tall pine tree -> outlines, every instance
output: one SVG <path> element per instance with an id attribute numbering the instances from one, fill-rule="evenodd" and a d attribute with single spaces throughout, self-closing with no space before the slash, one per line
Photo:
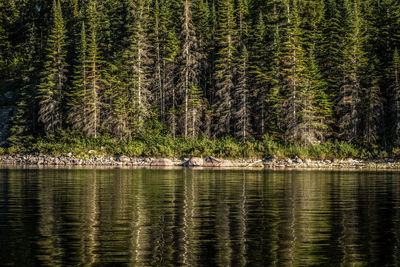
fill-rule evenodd
<path id="1" fill-rule="evenodd" d="M 39 121 L 43 123 L 46 133 L 53 133 L 62 126 L 63 118 L 62 109 L 63 99 L 65 91 L 66 79 L 66 69 L 67 65 L 65 60 L 66 56 L 66 31 L 61 9 L 60 1 L 54 0 L 53 7 L 53 24 L 51 32 L 49 36 L 47 47 L 47 55 L 41 82 L 39 86 L 40 109 L 39 110 Z"/>
<path id="2" fill-rule="evenodd" d="M 217 55 L 215 77 L 216 83 L 215 85 L 216 89 L 214 105 L 215 119 L 215 136 L 220 136 L 232 133 L 232 112 L 233 102 L 232 95 L 235 87 L 234 80 L 236 73 L 235 57 L 237 52 L 237 34 L 234 11 L 234 5 L 233 0 L 223 0 L 216 2 L 218 3 L 217 10 L 217 31 L 216 35 L 217 49 Z"/>

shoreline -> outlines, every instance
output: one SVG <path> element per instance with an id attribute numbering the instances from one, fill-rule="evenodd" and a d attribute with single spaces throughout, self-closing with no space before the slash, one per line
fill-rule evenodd
<path id="1" fill-rule="evenodd" d="M 92 157 L 83 159 L 74 157 L 72 155 L 60 156 L 56 156 L 14 155 L 0 156 L 0 165 L 11 166 L 64 167 L 167 167 L 224 168 L 251 169 L 365 169 L 369 170 L 378 169 L 382 170 L 387 169 L 400 169 L 400 162 L 392 159 L 378 160 L 339 159 L 331 160 L 316 160 L 295 158 L 279 159 L 274 156 L 266 159 L 236 159 L 232 160 L 209 157 L 203 158 L 195 157 L 182 159 L 170 158 L 159 158 L 131 157 L 124 156 L 114 157 Z"/>

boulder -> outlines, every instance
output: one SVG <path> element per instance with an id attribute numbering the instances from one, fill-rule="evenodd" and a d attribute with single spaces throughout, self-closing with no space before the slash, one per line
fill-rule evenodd
<path id="1" fill-rule="evenodd" d="M 271 156 L 265 159 L 265 162 L 270 162 L 271 163 L 276 162 L 278 158 L 274 155 Z"/>
<path id="2" fill-rule="evenodd" d="M 204 160 L 201 158 L 197 157 L 193 157 L 183 163 L 183 166 L 188 167 L 203 167 L 204 165 Z"/>
<path id="3" fill-rule="evenodd" d="M 119 162 L 126 163 L 130 162 L 132 160 L 128 157 L 126 156 L 120 156 L 118 159 Z"/>
<path id="4" fill-rule="evenodd" d="M 173 166 L 172 160 L 165 158 L 159 158 L 161 159 L 156 159 L 152 161 L 150 165 L 153 166 Z"/>
<path id="5" fill-rule="evenodd" d="M 300 160 L 300 158 L 296 156 L 293 161 L 293 163 L 298 164 L 302 164 L 303 162 L 301 158 Z"/>
<path id="6" fill-rule="evenodd" d="M 206 167 L 219 167 L 221 164 L 221 160 L 218 159 L 213 157 L 212 157 L 209 156 L 204 159 L 204 163 L 203 166 Z"/>
<path id="7" fill-rule="evenodd" d="M 218 166 L 221 167 L 234 167 L 233 163 L 229 160 L 222 160 L 220 165 Z"/>
<path id="8" fill-rule="evenodd" d="M 229 160 L 222 160 L 212 157 L 209 156 L 204 159 L 204 162 L 203 167 L 233 167 L 233 163 Z"/>

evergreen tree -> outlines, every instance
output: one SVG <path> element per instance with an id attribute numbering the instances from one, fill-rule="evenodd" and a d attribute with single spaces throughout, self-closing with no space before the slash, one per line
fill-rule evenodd
<path id="1" fill-rule="evenodd" d="M 53 7 L 53 26 L 48 40 L 46 61 L 44 66 L 45 70 L 42 74 L 43 78 L 39 86 L 40 109 L 39 110 L 39 121 L 43 123 L 46 133 L 53 133 L 61 127 L 63 121 L 62 116 L 62 107 L 63 95 L 65 91 L 66 75 L 66 69 L 67 65 L 65 60 L 66 54 L 65 48 L 66 44 L 66 32 L 60 4 L 59 0 L 57 2 L 54 0 Z"/>
<path id="2" fill-rule="evenodd" d="M 186 138 L 189 133 L 189 118 L 190 114 L 198 114 L 198 111 L 189 110 L 189 99 L 193 98 L 190 94 L 191 88 L 196 87 L 199 82 L 198 75 L 199 77 L 199 62 L 198 43 L 195 30 L 192 19 L 192 14 L 191 9 L 192 3 L 188 0 L 184 0 L 183 5 L 182 28 L 181 33 L 182 43 L 180 59 L 181 68 L 179 80 L 179 88 L 183 101 L 183 113 L 184 117 L 183 130 L 183 134 Z M 197 105 L 190 105 L 191 108 L 195 108 Z M 196 120 L 196 116 L 192 116 L 192 120 Z M 193 126 L 191 131 L 194 131 Z"/>
<path id="3" fill-rule="evenodd" d="M 253 94 L 249 94 L 249 101 L 254 104 L 251 111 L 254 116 L 253 121 L 256 126 L 254 131 L 263 135 L 265 131 L 265 111 L 267 91 L 267 83 L 268 79 L 266 74 L 268 65 L 266 61 L 267 57 L 266 40 L 266 28 L 263 13 L 260 12 L 250 37 L 252 46 L 249 52 L 249 79 L 248 83 L 252 90 Z"/>
<path id="4" fill-rule="evenodd" d="M 325 16 L 322 22 L 322 28 L 323 34 L 322 39 L 321 50 L 318 54 L 314 55 L 321 68 L 321 72 L 325 81 L 328 84 L 327 93 L 331 100 L 333 102 L 337 103 L 338 92 L 342 81 L 342 73 L 341 68 L 343 60 L 343 54 L 345 42 L 344 37 L 346 34 L 344 30 L 348 28 L 347 21 L 347 14 L 340 8 L 342 3 L 335 0 L 327 0 L 325 7 Z"/>
<path id="5" fill-rule="evenodd" d="M 193 139 L 199 136 L 203 122 L 202 123 L 203 114 L 205 110 L 206 106 L 201 89 L 192 84 L 188 92 L 188 112 L 189 110 L 188 118 L 189 126 L 188 131 Z"/>
<path id="6" fill-rule="evenodd" d="M 394 144 L 399 145 L 400 143 L 400 58 L 398 50 L 397 51 L 397 47 L 394 52 L 393 58 L 389 74 L 387 78 L 390 80 L 389 93 L 389 107 L 390 105 L 389 114 L 389 118 L 392 123 L 391 126 L 391 131 L 392 139 Z"/>
<path id="7" fill-rule="evenodd" d="M 362 139 L 363 141 L 369 144 L 376 144 L 380 132 L 383 128 L 382 125 L 383 103 L 380 95 L 379 76 L 376 71 L 376 62 L 371 62 L 368 67 L 368 71 L 364 80 L 367 84 L 362 95 L 362 130 L 363 128 Z"/>
<path id="8" fill-rule="evenodd" d="M 7 45 L 7 35 L 5 30 L 3 26 L 4 24 L 3 19 L 1 19 L 0 22 L 0 66 L 0 73 L 2 73 L 3 75 L 0 76 L 1 78 L 5 78 L 2 76 L 4 75 L 6 67 L 6 56 L 4 52 L 6 51 Z M 0 2 L 0 18 L 3 18 L 3 16 L 2 12 L 4 12 L 3 9 L 4 2 Z"/>
<path id="9" fill-rule="evenodd" d="M 321 125 L 318 121 L 318 111 L 315 98 L 315 92 L 306 63 L 306 55 L 302 46 L 300 22 L 297 5 L 297 1 L 293 1 L 292 6 L 287 3 L 288 17 L 288 36 L 282 47 L 282 53 L 281 57 L 282 63 L 280 71 L 281 81 L 279 88 L 279 93 L 281 96 L 281 102 L 277 106 L 279 120 L 278 125 L 284 136 L 285 140 L 292 142 L 297 141 L 304 143 L 315 143 L 321 135 Z"/>
<path id="10" fill-rule="evenodd" d="M 73 88 L 70 97 L 69 106 L 70 104 L 69 120 L 73 127 L 82 130 L 86 127 L 87 123 L 88 115 L 87 113 L 89 109 L 88 102 L 88 92 L 89 90 L 88 77 L 87 77 L 89 69 L 87 65 L 88 61 L 87 46 L 87 41 L 85 25 L 86 24 L 82 23 L 81 32 L 81 41 L 77 52 L 78 58 L 75 67 L 74 75 L 73 80 Z"/>
<path id="11" fill-rule="evenodd" d="M 358 0 L 355 0 L 353 3 L 345 2 L 345 7 L 348 13 L 350 24 L 349 31 L 346 37 L 346 44 L 343 61 L 341 68 L 343 72 L 342 76 L 343 78 L 338 96 L 338 102 L 336 108 L 336 112 L 338 119 L 337 127 L 339 128 L 339 137 L 345 140 L 352 141 L 356 140 L 360 135 L 360 120 L 361 116 L 360 111 L 360 104 L 363 90 L 362 79 L 366 65 L 367 64 L 363 47 L 364 41 L 364 37 L 362 29 L 362 21 L 359 4 Z"/>
<path id="12" fill-rule="evenodd" d="M 16 105 L 15 115 L 12 117 L 11 122 L 10 135 L 8 140 L 11 145 L 29 145 L 33 140 L 33 133 L 35 132 L 36 124 L 36 107 L 37 105 L 35 96 L 39 79 L 38 74 L 39 66 L 39 60 L 37 52 L 38 50 L 38 40 L 36 34 L 36 28 L 34 24 L 32 24 L 29 30 L 28 40 L 24 47 L 25 54 L 22 75 L 22 84 Z"/>
<path id="13" fill-rule="evenodd" d="M 86 75 L 87 83 L 87 90 L 85 95 L 87 107 L 86 108 L 86 113 L 85 124 L 83 129 L 85 133 L 96 138 L 101 124 L 101 114 L 102 97 L 104 97 L 104 90 L 106 82 L 103 76 L 102 62 L 100 52 L 98 36 L 99 28 L 98 16 L 97 1 L 95 0 L 90 0 L 88 7 L 88 27 L 87 56 L 87 77 Z"/>
<path id="14" fill-rule="evenodd" d="M 248 53 L 245 45 L 243 45 L 240 58 L 240 64 L 238 67 L 237 76 L 238 74 L 238 81 L 235 90 L 235 115 L 234 113 L 235 121 L 235 134 L 240 140 L 245 141 L 250 138 L 251 134 L 250 113 L 250 101 L 248 83 Z"/>
<path id="15" fill-rule="evenodd" d="M 211 13 L 208 1 L 201 0 L 197 0 L 194 7 L 193 20 L 197 30 L 196 33 L 198 41 L 199 65 L 200 72 L 199 75 L 199 84 L 205 96 L 209 96 L 209 93 L 212 82 L 212 73 L 210 61 L 212 61 L 212 54 L 211 50 L 213 49 L 211 42 L 211 36 L 212 38 L 211 30 Z"/>
<path id="16" fill-rule="evenodd" d="M 247 46 L 248 30 L 248 17 L 249 13 L 248 6 L 248 0 L 238 0 L 237 3 L 237 12 L 236 10 L 237 16 L 237 23 L 238 29 L 239 43 L 242 44 L 246 44 Z"/>
<path id="17" fill-rule="evenodd" d="M 155 0 L 154 2 L 152 18 L 153 20 L 153 30 L 154 56 L 154 77 L 152 85 L 154 89 L 156 102 L 158 103 L 160 120 L 163 122 L 165 121 L 165 91 L 163 87 L 162 66 L 163 68 L 163 48 L 165 36 L 162 31 L 167 28 L 165 26 L 164 28 L 165 18 L 164 14 L 162 14 L 160 4 L 160 0 Z M 161 6 L 165 2 L 161 0 L 162 1 Z"/>
<path id="18" fill-rule="evenodd" d="M 218 14 L 217 18 L 218 20 L 216 37 L 217 47 L 217 55 L 215 77 L 216 83 L 215 85 L 216 89 L 214 107 L 214 111 L 216 114 L 215 136 L 220 136 L 231 133 L 232 127 L 232 116 L 231 112 L 233 103 L 232 98 L 233 91 L 235 86 L 234 79 L 236 73 L 235 56 L 237 52 L 237 36 L 233 0 L 222 0 L 218 2 Z"/>
<path id="19" fill-rule="evenodd" d="M 156 0 L 153 5 L 152 20 L 152 31 L 149 37 L 152 41 L 153 46 L 149 48 L 154 65 L 150 81 L 151 93 L 158 110 L 160 121 L 168 124 L 171 135 L 175 138 L 178 130 L 178 115 L 179 111 L 178 107 L 179 101 L 177 86 L 178 58 L 180 45 L 179 34 L 181 26 L 174 23 L 174 16 L 176 5 L 176 1 Z"/>
<path id="20" fill-rule="evenodd" d="M 150 102 L 149 87 L 150 82 L 149 77 L 149 68 L 151 60 L 150 53 L 148 26 L 148 12 L 149 4 L 146 0 L 130 1 L 130 11 L 133 17 L 133 23 L 130 27 L 129 47 L 128 48 L 123 55 L 125 66 L 123 73 L 123 81 L 124 90 L 127 90 L 128 100 L 129 122 L 129 126 L 133 134 L 143 133 L 145 127 L 144 123 L 146 119 L 150 117 L 149 100 Z"/>

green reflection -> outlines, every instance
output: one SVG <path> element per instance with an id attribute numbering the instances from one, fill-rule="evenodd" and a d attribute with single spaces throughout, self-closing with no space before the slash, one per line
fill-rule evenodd
<path id="1" fill-rule="evenodd" d="M 3 264 L 56 266 L 61 265 L 85 265 L 126 264 L 134 266 L 320 266 L 398 265 L 400 257 L 400 175 L 396 172 L 261 171 L 236 170 L 156 169 L 54 169 L 44 170 L 2 169 L 0 173 L 0 226 L 1 240 L 0 259 Z"/>

